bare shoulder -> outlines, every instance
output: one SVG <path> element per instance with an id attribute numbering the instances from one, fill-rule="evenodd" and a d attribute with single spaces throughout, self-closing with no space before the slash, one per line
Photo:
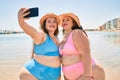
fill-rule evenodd
<path id="1" fill-rule="evenodd" d="M 73 36 L 72 34 L 73 38 L 76 37 L 83 37 L 84 36 L 85 37 L 86 36 L 84 32 L 81 30 L 77 29 L 73 31 Z"/>
<path id="2" fill-rule="evenodd" d="M 75 34 L 81 34 L 83 32 L 79 29 L 76 29 L 72 32 Z"/>

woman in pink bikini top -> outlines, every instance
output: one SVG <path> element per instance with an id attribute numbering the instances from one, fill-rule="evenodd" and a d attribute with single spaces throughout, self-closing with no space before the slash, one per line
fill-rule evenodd
<path id="1" fill-rule="evenodd" d="M 91 58 L 89 44 L 88 38 L 86 33 L 82 28 L 80 25 L 79 19 L 75 14 L 71 13 L 67 13 L 60 15 L 60 17 L 62 21 L 63 32 L 67 34 L 65 36 L 59 47 L 60 54 L 62 57 L 62 69 L 65 80 L 95 80 L 93 79 L 98 80 L 104 80 L 105 76 L 104 77 L 104 72 L 103 68 L 100 68 L 100 66 L 96 65 L 95 61 Z M 97 69 L 100 69 L 96 71 L 96 68 L 93 67 L 97 67 Z M 93 72 L 97 71 L 96 72 L 96 73 Z M 97 76 L 99 77 L 96 77 Z"/>

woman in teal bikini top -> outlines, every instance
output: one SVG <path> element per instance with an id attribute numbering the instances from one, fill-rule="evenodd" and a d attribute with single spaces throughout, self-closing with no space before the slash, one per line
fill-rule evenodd
<path id="1" fill-rule="evenodd" d="M 34 54 L 33 58 L 28 61 L 24 64 L 24 67 L 22 67 L 19 73 L 19 76 L 20 80 L 56 80 L 60 79 L 60 73 L 61 71 L 59 54 L 58 47 L 58 43 L 56 38 L 58 34 L 58 26 L 60 22 L 60 20 L 58 16 L 52 13 L 51 14 L 47 14 L 40 19 L 41 31 L 38 31 L 31 26 L 25 22 L 25 20 L 24 16 L 28 15 L 31 12 L 27 12 L 26 14 L 27 9 L 28 10 L 30 9 L 22 8 L 21 8 L 18 13 L 18 21 L 20 26 L 24 31 L 26 34 L 30 35 L 33 40 L 34 44 L 34 49 L 33 47 L 34 51 L 33 49 Z"/>

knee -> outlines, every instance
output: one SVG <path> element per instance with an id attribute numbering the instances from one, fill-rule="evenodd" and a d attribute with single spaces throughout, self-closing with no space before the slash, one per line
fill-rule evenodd
<path id="1" fill-rule="evenodd" d="M 105 73 L 104 68 L 100 65 L 97 64 L 95 68 L 95 69 L 103 74 Z"/>
<path id="2" fill-rule="evenodd" d="M 28 72 L 24 69 L 26 68 L 21 68 L 19 72 L 19 79 L 21 80 L 25 80 L 26 76 L 27 78 Z"/>
<path id="3" fill-rule="evenodd" d="M 96 79 L 97 80 L 105 80 L 105 73 L 104 69 L 100 64 L 99 66 L 98 64 L 94 66 L 93 69 L 93 74 Z"/>

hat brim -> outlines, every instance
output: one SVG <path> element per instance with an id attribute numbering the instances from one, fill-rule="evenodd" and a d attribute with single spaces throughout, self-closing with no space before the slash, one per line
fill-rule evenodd
<path id="1" fill-rule="evenodd" d="M 64 17 L 68 16 L 74 19 L 78 25 L 79 26 L 80 26 L 80 22 L 79 19 L 75 14 L 71 13 L 65 13 L 58 16 L 61 18 L 61 21 Z M 61 26 L 62 24 L 62 20 L 60 24 Z"/>
<path id="2" fill-rule="evenodd" d="M 48 14 L 47 14 L 40 19 L 40 25 L 43 25 L 44 21 L 48 18 L 55 18 L 57 20 L 58 26 L 60 24 L 60 20 L 59 16 L 56 15 L 52 13 Z"/>

